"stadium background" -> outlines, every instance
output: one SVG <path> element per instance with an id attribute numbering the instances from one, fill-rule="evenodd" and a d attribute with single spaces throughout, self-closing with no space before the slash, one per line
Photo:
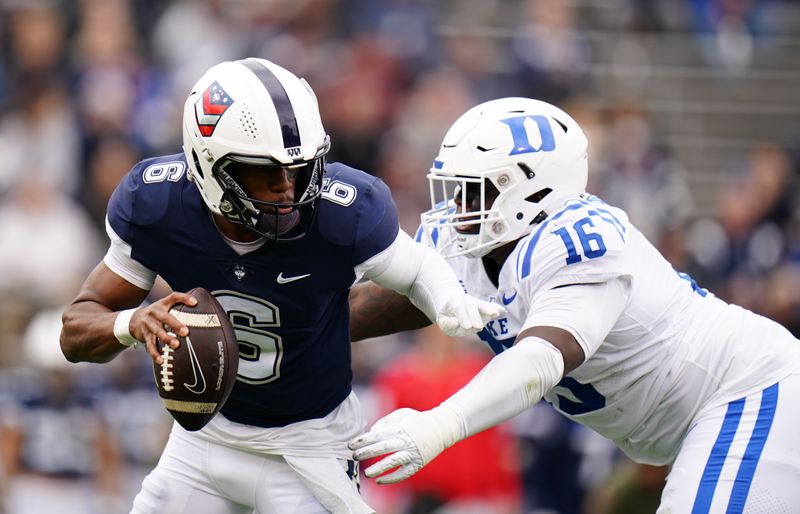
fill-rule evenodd
<path id="1" fill-rule="evenodd" d="M 769 316 L 800 333 L 800 231 L 796 185 L 800 116 L 800 5 L 778 0 L 449 0 L 205 0 L 161 2 L 154 0 L 3 0 L 0 27 L 0 513 L 126 513 L 141 480 L 157 459 L 171 421 L 156 398 L 146 354 L 128 352 L 109 365 L 68 365 L 57 345 L 60 311 L 106 248 L 102 219 L 107 198 L 122 175 L 140 158 L 180 151 L 180 113 L 187 90 L 210 64 L 250 56 L 267 57 L 308 79 L 319 96 L 324 123 L 333 140 L 332 158 L 381 176 L 393 190 L 405 230 L 413 232 L 428 201 L 425 175 L 445 130 L 468 106 L 497 96 L 526 95 L 558 103 L 581 123 L 590 139 L 591 191 L 629 211 L 632 219 L 678 268 L 722 297 Z M 618 514 L 653 511 L 665 472 L 628 463 L 605 441 L 537 406 L 533 412 L 458 447 L 413 483 L 382 491 L 362 480 L 364 493 L 381 512 Z M 463 383 L 489 356 L 476 341 L 454 341 L 432 329 L 354 345 L 355 383 L 371 420 L 396 405 L 430 406 Z"/>

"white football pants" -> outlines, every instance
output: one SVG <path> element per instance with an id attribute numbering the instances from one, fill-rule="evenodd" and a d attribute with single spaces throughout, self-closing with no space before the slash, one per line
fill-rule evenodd
<path id="1" fill-rule="evenodd" d="M 256 512 L 260 514 L 312 514 L 334 512 L 366 514 L 375 512 L 361 499 L 358 490 L 358 468 L 356 462 L 329 457 L 289 457 L 289 462 L 282 456 L 252 452 L 221 445 L 182 430 L 173 430 L 158 465 L 144 480 L 141 490 L 134 500 L 132 514 L 242 514 Z M 331 498 L 338 502 L 334 508 L 327 508 L 320 503 L 317 496 Z"/>
<path id="2" fill-rule="evenodd" d="M 718 407 L 701 411 L 685 439 L 667 480 L 658 514 L 678 514 L 735 513 L 767 514 L 800 513 L 800 375 L 792 375 L 764 390 Z"/>

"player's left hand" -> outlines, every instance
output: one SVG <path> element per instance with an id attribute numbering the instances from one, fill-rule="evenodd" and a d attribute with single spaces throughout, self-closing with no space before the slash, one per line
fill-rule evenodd
<path id="1" fill-rule="evenodd" d="M 366 476 L 372 478 L 381 475 L 394 468 L 399 468 L 391 473 L 377 479 L 378 484 L 390 484 L 404 480 L 415 474 L 446 448 L 461 438 L 459 433 L 460 421 L 441 407 L 421 412 L 407 408 L 399 409 L 378 420 L 369 431 L 349 441 L 348 446 L 354 453 L 354 459 L 361 460 L 390 454 L 365 470 Z"/>
<path id="2" fill-rule="evenodd" d="M 506 309 L 499 304 L 482 301 L 465 293 L 447 300 L 437 313 L 436 323 L 444 333 L 452 337 L 463 337 L 478 332 L 490 321 L 498 318 L 506 313 Z"/>

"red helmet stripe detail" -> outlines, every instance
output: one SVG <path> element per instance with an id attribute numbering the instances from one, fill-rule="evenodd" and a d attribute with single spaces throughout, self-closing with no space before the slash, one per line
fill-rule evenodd
<path id="1" fill-rule="evenodd" d="M 234 102 L 224 89 L 215 81 L 204 91 L 201 97 L 195 104 L 195 111 L 196 119 L 201 135 L 208 137 L 212 135 L 221 116 Z"/>

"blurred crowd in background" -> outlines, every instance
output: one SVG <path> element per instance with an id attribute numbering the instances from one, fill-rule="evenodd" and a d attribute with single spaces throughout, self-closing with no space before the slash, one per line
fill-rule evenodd
<path id="1" fill-rule="evenodd" d="M 125 352 L 110 365 L 67 364 L 59 349 L 60 312 L 105 251 L 104 212 L 109 196 L 122 176 L 141 158 L 181 152 L 180 117 L 189 86 L 213 63 L 253 56 L 268 58 L 306 78 L 318 94 L 323 121 L 333 141 L 330 158 L 379 176 L 391 186 L 405 231 L 415 232 L 419 213 L 429 207 L 426 174 L 447 127 L 470 106 L 495 97 L 519 95 L 555 102 L 576 118 L 590 138 L 590 191 L 628 211 L 632 220 L 673 263 L 715 294 L 778 320 L 800 336 L 800 229 L 796 183 L 800 137 L 800 5 L 776 0 L 607 0 L 3 0 L 0 4 L 0 513 L 126 513 L 141 481 L 158 457 L 171 423 L 153 388 L 150 358 L 143 352 Z M 543 403 L 513 421 L 457 445 L 407 483 L 381 488 L 362 478 L 363 493 L 381 513 L 485 513 L 618 514 L 654 512 L 666 470 L 634 465 L 621 457 L 607 441 L 567 422 Z M 477 340 L 450 340 L 433 328 L 353 345 L 355 382 L 370 421 L 397 407 L 430 408 L 465 383 L 490 357 Z"/>

